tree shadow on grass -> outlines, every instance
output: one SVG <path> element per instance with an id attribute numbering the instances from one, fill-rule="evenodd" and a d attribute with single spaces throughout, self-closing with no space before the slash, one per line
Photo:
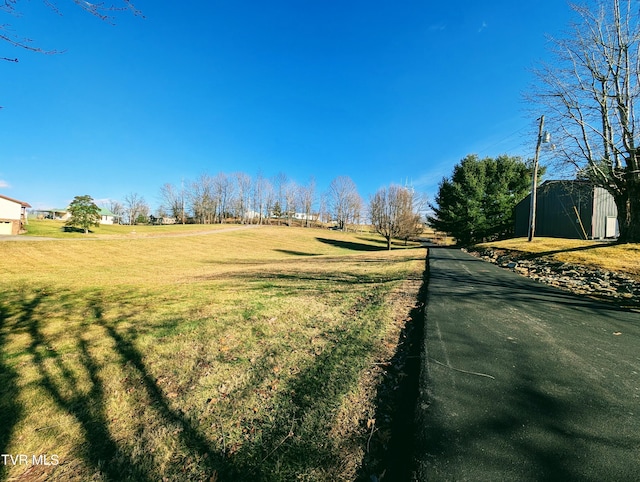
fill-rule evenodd
<path id="1" fill-rule="evenodd" d="M 85 234 L 85 230 L 84 229 L 79 227 L 73 226 L 64 225 L 61 229 L 63 232 L 72 233 L 78 233 Z M 89 229 L 87 233 L 93 233 L 93 231 Z"/>
<path id="2" fill-rule="evenodd" d="M 0 299 L 0 411 L 0 454 L 8 454 L 7 449 L 12 436 L 14 428 L 21 416 L 23 410 L 18 401 L 18 375 L 7 361 L 8 355 L 5 351 L 6 341 L 8 328 L 7 323 L 9 316 L 9 312 L 2 299 Z M 0 480 L 5 480 L 7 467 L 6 464 L 0 464 Z"/>
<path id="3" fill-rule="evenodd" d="M 586 246 L 582 246 L 576 247 L 545 251 L 532 253 L 523 253 L 518 256 L 519 259 L 529 260 L 533 260 L 545 257 L 563 253 L 579 252 L 583 251 L 587 251 L 599 248 L 610 247 L 621 243 L 609 242 L 603 243 L 594 243 Z"/>
<path id="4" fill-rule="evenodd" d="M 83 335 L 82 326 L 72 335 L 75 346 L 73 352 L 78 357 L 69 359 L 61 349 L 56 348 L 57 340 L 47 335 L 47 314 L 67 304 L 69 297 L 79 294 L 48 293 L 42 290 L 31 293 L 22 293 L 11 301 L 20 305 L 13 311 L 19 314 L 9 329 L 29 335 L 26 351 L 39 377 L 37 385 L 55 406 L 74 421 L 81 430 L 81 439 L 73 454 L 79 456 L 93 473 L 102 480 L 156 481 L 166 475 L 158 470 L 160 465 L 151 453 L 135 453 L 131 446 L 142 445 L 139 440 L 116 440 L 112 433 L 112 414 L 107 411 L 107 400 L 115 395 L 109 392 L 102 371 L 104 361 L 95 354 L 92 341 Z M 172 433 L 177 442 L 198 465 L 199 478 L 206 479 L 217 476 L 225 466 L 224 455 L 216 451 L 206 438 L 183 412 L 171 406 L 168 399 L 146 367 L 142 355 L 135 346 L 132 339 L 103 317 L 104 310 L 100 293 L 89 297 L 86 304 L 88 324 L 101 327 L 104 336 L 101 341 L 114 347 L 107 356 L 115 355 L 128 375 L 125 379 L 139 379 L 150 406 L 135 410 L 154 410 L 155 421 Z M 0 448 L 4 453 L 22 409 L 13 401 L 17 400 L 17 374 L 6 367 L 0 358 L 1 377 L 4 382 L 0 390 L 4 410 L 0 414 L 3 429 L 0 438 Z M 46 468 L 51 471 L 64 470 L 63 466 L 78 466 L 78 461 L 60 459 L 60 466 Z M 1 336 L 7 328 L 7 312 L 0 304 Z M 170 471 L 181 470 L 177 463 L 169 467 Z M 233 471 L 227 471 L 226 475 L 233 477 Z M 169 472 L 169 478 L 176 477 Z"/>
<path id="5" fill-rule="evenodd" d="M 149 372 L 138 349 L 134 345 L 132 340 L 118 332 L 115 327 L 104 320 L 102 315 L 103 309 L 99 299 L 93 298 L 89 304 L 93 311 L 97 323 L 104 328 L 108 335 L 115 343 L 115 350 L 124 364 L 133 369 L 141 380 L 144 388 L 154 408 L 158 413 L 164 424 L 179 428 L 176 431 L 181 442 L 187 448 L 188 452 L 197 458 L 199 463 L 209 477 L 216 477 L 223 466 L 223 455 L 214 450 L 206 437 L 183 412 L 171 406 L 167 397 L 158 385 L 155 379 Z M 234 476 L 233 471 L 227 475 Z"/>
<path id="6" fill-rule="evenodd" d="M 341 240 L 318 237 L 316 237 L 317 240 L 325 244 L 328 244 L 335 247 L 357 251 L 377 251 L 386 250 L 386 246 L 378 246 L 367 243 L 362 243 L 350 241 Z"/>
<path id="7" fill-rule="evenodd" d="M 318 256 L 320 254 L 316 253 L 310 253 L 298 251 L 281 249 L 274 249 L 274 251 L 289 255 L 295 256 L 306 257 Z"/>
<path id="8" fill-rule="evenodd" d="M 233 397 L 229 395 L 230 420 L 215 420 L 213 416 L 184 406 L 170 398 L 148 366 L 136 340 L 143 328 L 122 321 L 139 319 L 140 314 L 125 306 L 114 313 L 113 294 L 108 301 L 100 290 L 83 293 L 33 289 L 13 292 L 0 300 L 0 350 L 6 341 L 4 335 L 8 329 L 24 338 L 25 361 L 35 376 L 34 389 L 44 395 L 46 402 L 78 429 L 78 438 L 65 442 L 71 449 L 59 466 L 46 469 L 49 475 L 60 477 L 68 475 L 123 481 L 174 480 L 292 480 L 305 475 L 315 479 L 334 480 L 341 477 L 336 462 L 343 454 L 344 443 L 353 445 L 362 441 L 331 436 L 336 416 L 345 396 L 356 384 L 385 323 L 373 312 L 384 298 L 385 287 L 373 287 L 349 308 L 353 322 L 322 333 L 328 341 L 310 362 L 292 375 L 281 378 L 279 388 L 273 392 L 273 409 L 262 416 L 255 427 L 247 426 L 246 437 L 234 447 L 225 444 L 225 426 L 250 423 L 232 407 Z M 18 373 L 7 369 L 0 377 L 8 382 L 0 387 L 3 403 L 9 409 L 0 414 L 3 427 L 0 449 L 7 447 L 22 410 L 13 400 L 18 400 Z M 273 376 L 273 353 L 264 352 L 257 361 L 238 395 L 245 399 Z M 149 431 L 165 433 L 161 442 L 176 449 L 169 466 L 150 450 L 153 435 Z M 62 311 L 72 320 L 61 339 L 51 333 L 50 317 L 59 318 Z M 111 410 L 121 397 L 132 407 L 119 416 Z M 131 417 L 124 432 L 114 425 L 114 417 Z M 53 433 L 65 434 L 64 429 L 54 422 Z M 114 390 L 132 394 L 115 398 Z M 222 443 L 212 434 L 220 428 Z M 7 368 L 4 358 L 0 358 L 0 368 Z M 127 300 L 118 300 L 118 306 L 127 305 Z M 196 383 L 197 374 L 186 386 Z M 115 371 L 115 380 L 107 380 Z M 147 422 L 154 424 L 148 431 Z M 133 300 L 141 294 L 131 294 Z M 84 321 L 76 320 L 80 313 Z"/>
<path id="9" fill-rule="evenodd" d="M 404 249 L 408 249 L 423 248 L 422 244 L 412 240 L 407 240 L 391 239 L 392 250 L 394 246 L 402 247 Z M 356 237 L 356 239 L 359 239 L 368 243 L 374 243 L 380 245 L 381 249 L 387 250 L 386 241 L 385 237 L 373 237 L 369 238 L 361 236 Z"/>
<path id="10" fill-rule="evenodd" d="M 25 295 L 17 325 L 28 333 L 30 341 L 27 351 L 31 357 L 40 377 L 39 384 L 58 407 L 78 422 L 84 435 L 85 444 L 82 448 L 82 456 L 95 470 L 101 472 L 106 480 L 152 480 L 154 479 L 137 467 L 129 455 L 122 450 L 110 434 L 107 414 L 105 410 L 105 395 L 103 383 L 99 375 L 99 364 L 91 355 L 87 342 L 81 336 L 77 341 L 80 362 L 90 382 L 88 391 L 79 388 L 79 379 L 75 372 L 65 362 L 61 353 L 53 347 L 52 342 L 43 333 L 43 323 L 45 317 L 36 313 L 35 309 L 46 303 L 47 294 L 39 291 L 29 299 Z"/>

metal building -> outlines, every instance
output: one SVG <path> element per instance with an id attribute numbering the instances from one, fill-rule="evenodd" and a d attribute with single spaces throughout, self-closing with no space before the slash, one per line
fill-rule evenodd
<path id="1" fill-rule="evenodd" d="M 538 187 L 537 196 L 537 208 L 535 236 L 577 239 L 593 239 L 616 238 L 620 235 L 617 222 L 617 209 L 612 195 L 603 188 L 593 186 L 589 181 L 574 181 L 556 180 L 546 181 Z M 528 236 L 530 201 L 530 194 L 515 207 L 515 237 L 524 237 Z"/>

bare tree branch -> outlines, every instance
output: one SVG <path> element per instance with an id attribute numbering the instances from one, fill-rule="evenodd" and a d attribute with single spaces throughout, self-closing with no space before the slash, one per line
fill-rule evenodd
<path id="1" fill-rule="evenodd" d="M 115 5 L 107 5 L 103 2 L 97 3 L 93 3 L 83 0 L 71 0 L 80 8 L 103 21 L 113 24 L 116 13 L 126 11 L 131 13 L 135 16 L 144 17 L 141 11 L 136 8 L 130 0 L 121 0 L 123 5 L 119 6 Z M 49 55 L 63 53 L 64 51 L 52 49 L 44 49 L 40 47 L 34 46 L 32 39 L 20 36 L 12 33 L 10 25 L 4 24 L 0 26 L 0 40 L 5 42 L 12 46 L 33 52 Z M 15 17 L 21 17 L 22 15 L 17 8 L 18 0 L 4 0 L 0 5 L 0 11 L 11 15 Z M 44 5 L 57 15 L 62 16 L 62 12 L 59 8 L 57 3 L 52 0 L 42 0 Z M 18 62 L 17 58 L 1 56 L 0 60 L 12 62 Z"/>
<path id="2" fill-rule="evenodd" d="M 548 125 L 555 130 L 555 137 L 561 148 L 557 151 L 567 165 L 575 165 L 579 175 L 608 190 L 614 197 L 618 208 L 621 240 L 640 242 L 640 150 L 638 144 L 635 102 L 640 96 L 640 23 L 636 0 L 597 0 L 595 8 L 572 5 L 580 21 L 573 25 L 571 34 L 563 39 L 552 39 L 554 59 L 553 67 L 545 66 L 535 73 L 540 82 L 536 90 L 536 99 L 548 112 Z"/>

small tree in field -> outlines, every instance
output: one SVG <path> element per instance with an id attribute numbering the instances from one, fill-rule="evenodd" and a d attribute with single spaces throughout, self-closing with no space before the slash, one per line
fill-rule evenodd
<path id="1" fill-rule="evenodd" d="M 355 222 L 359 219 L 362 206 L 362 201 L 358 192 L 355 184 L 349 176 L 337 176 L 330 184 L 327 196 L 335 220 L 340 230 L 345 231 L 349 223 Z"/>
<path id="2" fill-rule="evenodd" d="M 405 244 L 409 238 L 418 234 L 422 231 L 420 220 L 421 216 L 417 211 L 417 205 L 414 193 L 409 189 L 396 185 L 392 185 L 388 188 L 383 188 L 377 191 L 371 199 L 369 208 L 370 212 L 371 221 L 376 232 L 384 237 L 387 242 L 387 249 L 391 249 L 391 238 L 405 239 Z"/>
<path id="3" fill-rule="evenodd" d="M 82 196 L 76 196 L 70 204 L 69 207 L 69 211 L 71 214 L 71 218 L 66 222 L 66 226 L 77 227 L 83 230 L 85 234 L 89 232 L 89 227 L 100 225 L 100 209 L 89 195 L 84 195 Z"/>

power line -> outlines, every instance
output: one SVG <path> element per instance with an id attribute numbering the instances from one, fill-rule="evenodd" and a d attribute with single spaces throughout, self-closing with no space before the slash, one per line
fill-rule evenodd
<path id="1" fill-rule="evenodd" d="M 507 135 L 500 140 L 495 142 L 492 144 L 484 148 L 476 153 L 481 154 L 501 144 L 502 144 L 516 135 L 521 133 L 525 130 L 530 128 L 527 126 L 525 126 Z"/>

